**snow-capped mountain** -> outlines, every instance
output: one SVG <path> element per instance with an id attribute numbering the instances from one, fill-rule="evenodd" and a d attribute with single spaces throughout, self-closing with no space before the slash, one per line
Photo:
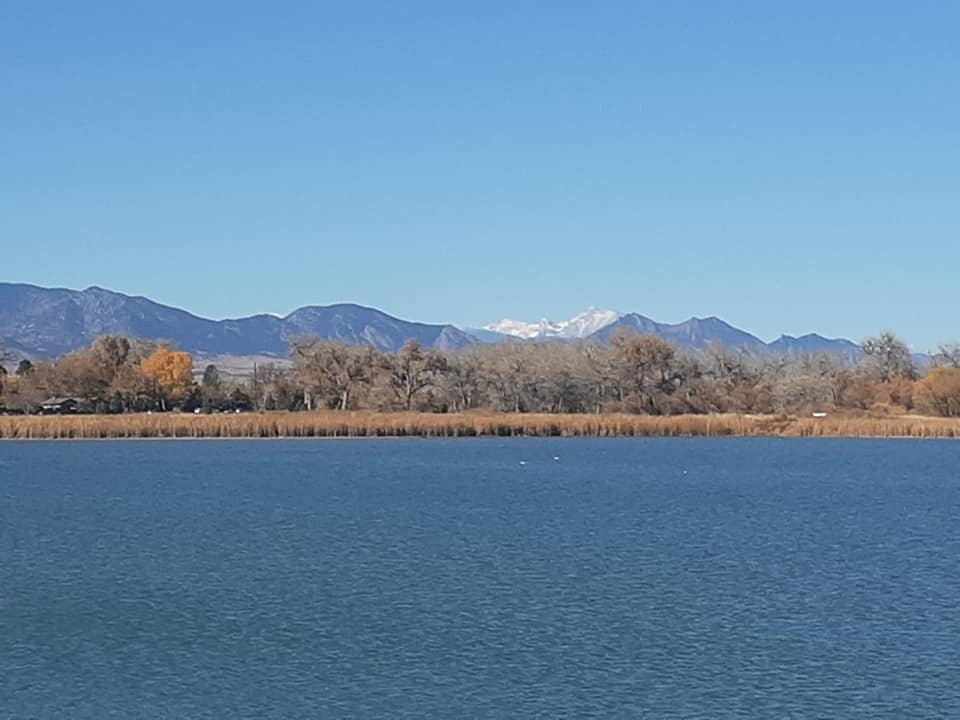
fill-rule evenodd
<path id="1" fill-rule="evenodd" d="M 584 338 L 620 319 L 624 314 L 611 310 L 600 310 L 593 308 L 589 309 L 573 317 L 562 323 L 561 337 Z"/>
<path id="2" fill-rule="evenodd" d="M 538 322 L 529 322 L 507 319 L 486 325 L 482 329 L 488 331 L 525 339 L 544 338 L 565 338 L 569 339 L 584 338 L 620 319 L 623 314 L 615 311 L 591 308 L 566 320 L 558 322 L 543 319 Z"/>
<path id="3" fill-rule="evenodd" d="M 537 323 L 532 323 L 509 319 L 504 319 L 484 326 L 480 329 L 498 334 L 527 339 L 535 338 L 540 335 L 542 330 L 553 327 L 549 321 L 544 319 Z"/>

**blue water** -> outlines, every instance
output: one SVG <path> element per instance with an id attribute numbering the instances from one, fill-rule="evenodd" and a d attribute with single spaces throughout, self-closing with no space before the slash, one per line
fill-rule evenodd
<path id="1" fill-rule="evenodd" d="M 654 439 L 557 440 L 0 443 L 0 718 L 960 718 L 960 450 L 959 442 Z"/>

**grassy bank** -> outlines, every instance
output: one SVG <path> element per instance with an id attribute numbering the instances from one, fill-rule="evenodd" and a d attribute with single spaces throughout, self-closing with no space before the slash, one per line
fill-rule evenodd
<path id="1" fill-rule="evenodd" d="M 549 436 L 629 437 L 738 436 L 939 438 L 960 438 L 960 420 L 912 416 L 882 417 L 856 417 L 832 416 L 824 418 L 725 414 L 658 417 L 620 414 L 578 415 L 471 413 L 449 414 L 348 412 L 327 411 L 294 413 L 281 412 L 221 415 L 145 414 L 85 416 L 0 416 L 0 439 L 203 438 L 406 437 Z"/>

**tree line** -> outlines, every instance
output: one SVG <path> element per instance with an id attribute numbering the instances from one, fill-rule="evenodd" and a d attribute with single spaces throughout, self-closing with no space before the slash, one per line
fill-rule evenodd
<path id="1" fill-rule="evenodd" d="M 69 353 L 52 362 L 21 360 L 12 377 L 4 368 L 0 373 L 0 406 L 9 411 L 34 412 L 50 401 L 66 397 L 77 399 L 82 412 L 115 413 L 153 410 L 164 411 L 181 407 L 194 389 L 192 356 L 188 353 L 176 351 L 166 344 L 117 336 L 101 336 L 88 347 Z"/>
<path id="2" fill-rule="evenodd" d="M 456 351 L 427 350 L 411 339 L 396 353 L 312 338 L 298 338 L 291 342 L 289 364 L 257 366 L 250 378 L 230 379 L 212 364 L 195 373 L 191 356 L 163 344 L 115 336 L 99 337 L 92 345 L 50 362 L 22 362 L 12 374 L 0 373 L 0 407 L 17 412 L 36 412 L 49 397 L 76 397 L 83 411 L 103 413 L 176 410 L 201 412 L 332 409 L 343 410 L 412 411 L 441 413 L 481 410 L 515 413 L 628 413 L 663 415 L 734 412 L 755 414 L 854 411 L 881 413 L 915 412 L 960 417 L 960 346 L 944 347 L 933 359 L 933 367 L 921 373 L 905 344 L 889 332 L 862 342 L 862 359 L 856 364 L 826 353 L 797 357 L 760 356 L 714 344 L 701 351 L 681 351 L 658 337 L 623 331 L 615 332 L 607 343 L 520 343 L 480 344 Z"/>

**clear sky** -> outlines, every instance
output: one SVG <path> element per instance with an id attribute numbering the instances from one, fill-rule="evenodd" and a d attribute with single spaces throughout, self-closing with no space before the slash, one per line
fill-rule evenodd
<path id="1" fill-rule="evenodd" d="M 665 322 L 714 314 L 767 339 L 812 331 L 855 339 L 891 328 L 921 351 L 960 337 L 955 308 L 960 267 L 960 5 L 950 2 L 746 2 L 337 2 L 70 2 L 0 2 L 0 280 L 80 288 L 96 284 L 219 318 L 344 301 L 373 305 L 403 318 L 477 325 L 504 317 L 560 319 L 590 306 L 636 311 Z"/>

